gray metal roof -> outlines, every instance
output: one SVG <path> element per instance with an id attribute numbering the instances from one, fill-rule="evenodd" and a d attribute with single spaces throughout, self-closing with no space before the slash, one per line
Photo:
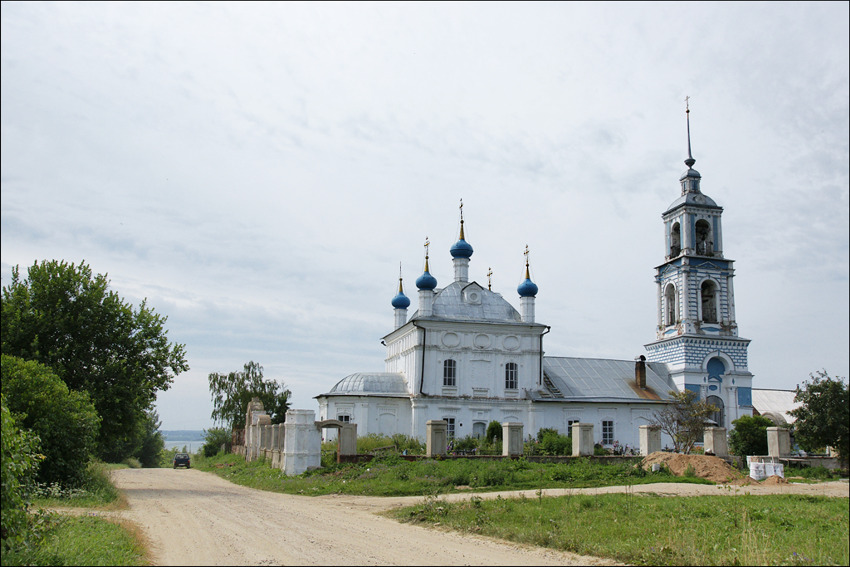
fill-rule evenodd
<path id="1" fill-rule="evenodd" d="M 775 413 L 781 415 L 788 424 L 793 423 L 796 419 L 788 414 L 788 412 L 800 406 L 800 402 L 794 402 L 795 391 L 791 390 L 757 389 L 752 389 L 752 404 L 754 408 L 760 415 L 764 415 L 768 413 Z"/>
<path id="2" fill-rule="evenodd" d="M 401 373 L 388 373 L 384 372 L 366 373 L 361 372 L 349 375 L 338 382 L 327 395 L 356 395 L 371 394 L 408 396 L 406 381 Z"/>
<path id="3" fill-rule="evenodd" d="M 433 318 L 467 321 L 502 322 L 521 322 L 521 316 L 515 308 L 499 294 L 484 288 L 475 282 L 460 282 L 456 281 L 437 291 L 433 306 Z M 464 294 L 465 288 L 470 288 L 467 292 L 475 290 L 476 294 L 475 300 L 470 300 L 470 293 Z M 419 318 L 418 310 L 412 315 L 411 320 Z"/>
<path id="4" fill-rule="evenodd" d="M 702 193 L 689 192 L 677 199 L 669 206 L 665 212 L 669 212 L 683 205 L 694 206 L 699 206 L 713 208 L 720 208 L 712 198 Z"/>
<path id="5" fill-rule="evenodd" d="M 647 389 L 638 388 L 635 382 L 635 360 L 623 360 L 557 357 L 543 357 L 544 374 L 560 393 L 563 397 L 557 396 L 553 399 L 574 401 L 613 402 L 654 402 L 670 400 L 669 391 L 677 389 L 665 365 L 661 363 L 646 362 Z"/>

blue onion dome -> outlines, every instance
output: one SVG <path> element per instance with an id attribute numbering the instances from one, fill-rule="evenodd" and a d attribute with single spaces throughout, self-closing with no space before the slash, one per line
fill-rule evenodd
<path id="1" fill-rule="evenodd" d="M 416 285 L 419 290 L 431 290 L 435 289 L 437 285 L 437 280 L 429 272 L 426 265 L 426 269 L 424 272 L 416 281 Z"/>
<path id="2" fill-rule="evenodd" d="M 538 292 L 538 286 L 531 281 L 530 278 L 526 278 L 525 281 L 518 286 L 517 291 L 520 297 L 535 297 Z"/>
<path id="3" fill-rule="evenodd" d="M 529 252 L 527 244 L 524 254 L 526 257 L 526 263 L 525 280 L 518 286 L 517 291 L 520 297 L 535 297 L 538 292 L 538 286 L 531 281 L 530 277 L 529 262 L 528 260 Z"/>
<path id="4" fill-rule="evenodd" d="M 392 298 L 391 304 L 393 308 L 400 309 L 405 309 L 409 307 L 410 303 L 410 299 L 403 293 L 402 279 L 399 277 L 399 289 L 397 295 Z"/>
<path id="5" fill-rule="evenodd" d="M 470 258 L 473 253 L 473 249 L 471 245 L 463 239 L 460 239 L 454 244 L 450 250 L 450 253 L 453 258 Z"/>
<path id="6" fill-rule="evenodd" d="M 426 236 L 425 248 L 426 252 L 425 257 L 424 273 L 416 280 L 415 284 L 419 290 L 432 290 L 436 288 L 437 284 L 437 280 L 429 272 L 429 258 L 428 251 L 430 243 Z"/>
<path id="7" fill-rule="evenodd" d="M 462 212 L 462 199 L 461 201 L 461 208 L 460 229 L 459 240 L 454 244 L 450 250 L 450 253 L 453 258 L 470 258 L 473 253 L 473 247 L 465 240 L 464 231 L 464 222 Z"/>
<path id="8" fill-rule="evenodd" d="M 410 300 L 407 296 L 400 292 L 392 299 L 391 304 L 393 308 L 400 309 L 404 309 L 408 308 L 410 304 Z"/>

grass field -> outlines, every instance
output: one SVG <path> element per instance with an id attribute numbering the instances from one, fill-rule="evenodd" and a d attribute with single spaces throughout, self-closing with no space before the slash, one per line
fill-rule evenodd
<path id="1" fill-rule="evenodd" d="M 671 497 L 627 493 L 617 494 L 486 500 L 473 498 L 463 503 L 448 503 L 428 498 L 422 505 L 393 511 L 389 515 L 403 521 L 421 523 L 523 543 L 607 558 L 638 565 L 848 565 L 848 499 L 791 495 Z"/>
<path id="2" fill-rule="evenodd" d="M 270 491 L 314 496 L 334 493 L 379 496 L 400 496 L 441 494 L 472 489 L 479 491 L 522 490 L 542 488 L 571 488 L 666 482 L 714 483 L 695 477 L 677 477 L 664 470 L 657 472 L 647 472 L 637 466 L 638 458 L 633 462 L 605 464 L 598 464 L 585 459 L 577 459 L 569 464 L 533 463 L 524 459 L 510 460 L 478 460 L 474 459 L 406 461 L 391 453 L 384 457 L 367 463 L 335 465 L 294 477 L 287 477 L 281 470 L 272 468 L 262 459 L 247 464 L 243 458 L 236 455 L 223 455 L 194 461 L 196 468 L 212 472 L 234 483 Z"/>

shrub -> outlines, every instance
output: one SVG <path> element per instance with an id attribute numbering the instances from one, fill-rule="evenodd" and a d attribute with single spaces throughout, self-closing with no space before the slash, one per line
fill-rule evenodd
<path id="1" fill-rule="evenodd" d="M 502 425 L 500 422 L 493 420 L 488 425 L 486 431 L 486 438 L 489 443 L 493 443 L 497 440 L 501 441 L 503 436 L 503 430 Z"/>
<path id="2" fill-rule="evenodd" d="M 39 436 L 44 460 L 39 468 L 37 482 L 48 484 L 57 482 L 64 485 L 77 486 L 82 482 L 90 455 L 94 450 L 100 419 L 87 393 L 69 390 L 66 384 L 48 367 L 33 361 L 25 361 L 17 357 L 2 355 L 2 391 L 6 396 L 9 411 L 22 417 L 16 419 L 20 427 L 30 430 Z"/>
<path id="3" fill-rule="evenodd" d="M 572 455 L 572 438 L 561 434 L 557 430 L 545 428 L 538 431 L 538 449 L 542 455 L 564 456 L 568 456 Z"/>
<path id="4" fill-rule="evenodd" d="M 743 457 L 755 455 L 765 455 L 768 453 L 767 436 L 767 428 L 774 425 L 770 419 L 762 416 L 742 416 L 732 422 L 734 428 L 729 435 L 729 444 L 731 453 Z"/>
<path id="5" fill-rule="evenodd" d="M 225 447 L 225 452 L 229 452 L 229 448 L 231 444 L 231 433 L 224 428 L 212 428 L 208 430 L 204 430 L 204 436 L 205 442 L 202 448 L 202 454 L 206 457 L 211 457 L 217 455 L 221 450 L 223 444 Z"/>
<path id="6" fill-rule="evenodd" d="M 40 455 L 37 454 L 38 439 L 35 435 L 19 428 L 7 407 L 5 394 L 2 398 L 2 454 L 0 465 L 2 472 L 2 494 L 0 494 L 0 536 L 2 536 L 2 548 L 4 552 L 23 543 L 27 538 L 27 513 L 30 495 L 35 487 L 35 479 Z"/>

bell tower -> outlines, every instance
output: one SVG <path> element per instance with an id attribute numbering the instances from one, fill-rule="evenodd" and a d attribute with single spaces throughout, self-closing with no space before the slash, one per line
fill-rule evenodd
<path id="1" fill-rule="evenodd" d="M 721 215 L 724 210 L 700 190 L 701 174 L 692 167 L 696 161 L 692 155 L 689 125 L 689 109 L 686 97 L 686 117 L 688 144 L 687 170 L 679 179 L 681 194 L 662 215 L 665 236 L 664 263 L 656 268 L 657 302 L 656 341 L 646 345 L 649 361 L 666 363 L 679 390 L 691 390 L 719 408 L 713 419 L 722 427 L 731 428 L 731 422 L 741 416 L 752 414 L 752 376 L 747 367 L 747 351 L 750 340 L 738 337 L 733 284 L 734 262 L 724 256 Z"/>

